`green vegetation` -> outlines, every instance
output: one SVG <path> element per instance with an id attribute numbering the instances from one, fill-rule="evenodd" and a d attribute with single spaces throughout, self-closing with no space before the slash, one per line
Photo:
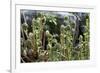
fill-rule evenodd
<path id="1" fill-rule="evenodd" d="M 34 62 L 51 61 L 64 61 L 81 60 L 88 60 L 90 57 L 89 40 L 90 37 L 89 36 L 90 32 L 89 34 L 89 18 L 84 19 L 86 20 L 86 22 L 84 35 L 84 37 L 85 35 L 84 40 L 83 42 L 83 37 L 81 34 L 79 38 L 78 37 L 79 41 L 79 44 L 77 46 L 73 47 L 73 40 L 75 40 L 74 38 L 75 24 L 70 22 L 68 22 L 70 23 L 66 25 L 60 24 L 59 25 L 58 20 L 57 16 L 47 13 L 48 14 L 42 13 L 38 13 L 38 16 L 37 17 L 32 19 L 32 23 L 31 28 L 32 26 L 32 32 L 28 32 L 29 29 L 27 28 L 29 27 L 27 23 L 21 24 L 21 37 L 22 35 L 21 40 L 21 62 Z M 69 18 L 65 17 L 64 21 L 68 21 L 68 19 Z M 24 38 L 27 37 L 27 39 Z M 46 46 L 46 50 L 45 48 Z"/>

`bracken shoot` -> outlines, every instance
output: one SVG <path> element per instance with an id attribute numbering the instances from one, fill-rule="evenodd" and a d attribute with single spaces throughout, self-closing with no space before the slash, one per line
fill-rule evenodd
<path id="1" fill-rule="evenodd" d="M 20 11 L 21 18 L 20 19 L 21 22 L 20 27 L 21 27 L 20 29 L 21 37 L 20 35 L 21 41 L 20 39 L 21 45 L 21 49 L 20 47 L 21 53 L 20 59 L 21 63 L 41 62 L 48 62 L 61 61 L 65 61 L 82 60 L 89 60 L 90 58 L 89 40 L 90 36 L 89 27 L 89 13 L 75 12 L 70 12 L 50 11 L 32 10 L 24 10 L 24 9 Z"/>

